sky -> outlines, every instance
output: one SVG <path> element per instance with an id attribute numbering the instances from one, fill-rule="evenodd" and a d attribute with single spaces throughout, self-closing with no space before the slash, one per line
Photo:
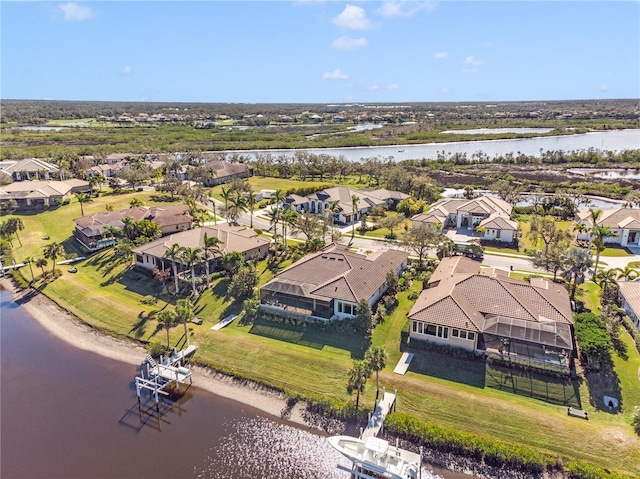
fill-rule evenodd
<path id="1" fill-rule="evenodd" d="M 640 1 L 437 1 L 274 1 L 113 1 L 57 2 L 1 0 L 0 5 L 0 96 L 4 99 L 27 99 L 252 103 L 360 103 L 486 101 L 515 101 L 640 98 Z"/>

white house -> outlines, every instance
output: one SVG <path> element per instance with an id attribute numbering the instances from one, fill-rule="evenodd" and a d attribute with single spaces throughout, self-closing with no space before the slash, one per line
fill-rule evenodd
<path id="1" fill-rule="evenodd" d="M 624 246 L 640 246 L 640 209 L 634 208 L 613 208 L 611 209 L 601 209 L 601 213 L 597 220 L 597 224 L 600 226 L 610 227 L 615 236 L 606 238 L 606 243 L 617 244 Z M 577 214 L 576 222 L 580 225 L 584 225 L 585 232 L 581 232 L 577 235 L 578 240 L 583 240 L 588 241 L 591 239 L 588 232 L 593 226 L 590 209 L 581 209 Z"/>
<path id="2" fill-rule="evenodd" d="M 622 307 L 640 331 L 640 281 L 621 281 L 619 284 L 619 295 Z"/>

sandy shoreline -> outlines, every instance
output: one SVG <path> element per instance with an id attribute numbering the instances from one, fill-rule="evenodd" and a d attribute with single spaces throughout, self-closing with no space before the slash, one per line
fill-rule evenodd
<path id="1" fill-rule="evenodd" d="M 49 332 L 72 346 L 98 354 L 104 357 L 137 366 L 143 363 L 147 352 L 142 346 L 133 341 L 116 338 L 95 330 L 42 294 L 32 289 L 17 291 L 9 278 L 2 278 L 0 282 L 0 288 L 12 292 L 14 301 L 19 302 L 22 308 Z M 286 397 L 280 393 L 247 381 L 240 381 L 200 366 L 193 366 L 194 386 L 212 393 L 258 409 L 263 412 L 299 425 L 321 430 L 305 413 L 305 404 L 300 402 L 291 407 L 287 404 Z"/>

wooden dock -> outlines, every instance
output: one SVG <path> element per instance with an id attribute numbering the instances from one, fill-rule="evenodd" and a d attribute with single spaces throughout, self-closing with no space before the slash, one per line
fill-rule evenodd
<path id="1" fill-rule="evenodd" d="M 386 416 L 391 412 L 394 407 L 396 399 L 396 394 L 384 391 L 381 401 L 377 404 L 373 414 L 370 417 L 366 429 L 363 430 L 361 437 L 362 439 L 366 439 L 372 436 L 376 436 L 382 428 Z"/>

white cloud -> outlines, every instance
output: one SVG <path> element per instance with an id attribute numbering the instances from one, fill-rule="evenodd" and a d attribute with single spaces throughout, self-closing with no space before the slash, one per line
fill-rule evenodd
<path id="1" fill-rule="evenodd" d="M 349 76 L 346 74 L 342 72 L 340 68 L 336 68 L 333 72 L 328 72 L 324 73 L 323 78 L 325 80 L 348 80 Z"/>
<path id="2" fill-rule="evenodd" d="M 394 83 L 387 86 L 387 89 L 390 90 L 395 90 L 399 89 L 399 85 Z"/>
<path id="3" fill-rule="evenodd" d="M 131 75 L 133 72 L 132 68 L 128 65 L 125 66 L 119 70 L 119 73 L 123 75 Z"/>
<path id="4" fill-rule="evenodd" d="M 360 7 L 352 5 L 347 5 L 343 11 L 331 21 L 337 26 L 344 29 L 363 30 L 367 30 L 371 28 L 371 24 L 367 17 L 364 9 Z"/>
<path id="5" fill-rule="evenodd" d="M 81 22 L 92 18 L 94 14 L 91 8 L 79 5 L 73 2 L 69 2 L 58 6 L 58 10 L 63 14 L 65 21 L 72 22 Z"/>
<path id="6" fill-rule="evenodd" d="M 444 59 L 448 57 L 448 53 L 446 52 L 438 52 L 434 54 L 434 58 L 437 59 Z"/>
<path id="7" fill-rule="evenodd" d="M 475 59 L 473 56 L 468 56 L 465 60 L 465 64 L 476 66 L 481 66 L 485 65 L 485 62 L 484 61 Z"/>
<path id="8" fill-rule="evenodd" d="M 401 1 L 385 1 L 377 12 L 384 17 L 410 17 L 423 10 L 430 12 L 437 6 L 438 2 L 422 1 L 419 2 L 415 1 L 399 0 Z"/>
<path id="9" fill-rule="evenodd" d="M 602 84 L 599 89 L 601 89 L 599 90 L 605 92 L 609 90 L 608 86 L 606 84 Z"/>
<path id="10" fill-rule="evenodd" d="M 368 47 L 368 41 L 364 38 L 353 39 L 347 36 L 343 36 L 333 41 L 331 46 L 336 49 L 343 50 L 354 50 Z"/>

